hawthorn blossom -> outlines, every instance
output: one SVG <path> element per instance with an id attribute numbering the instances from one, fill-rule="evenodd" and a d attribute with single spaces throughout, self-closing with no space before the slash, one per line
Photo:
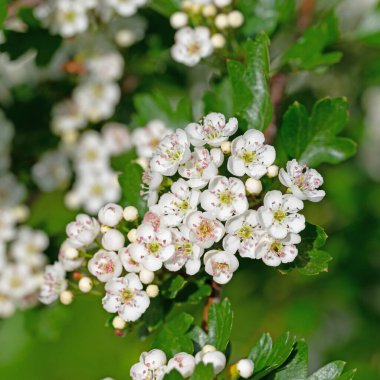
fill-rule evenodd
<path id="1" fill-rule="evenodd" d="M 39 299 L 42 303 L 46 304 L 50 304 L 57 300 L 60 294 L 67 288 L 68 284 L 66 278 L 66 273 L 62 266 L 59 262 L 56 262 L 52 265 L 46 266 L 42 285 L 41 284 Z"/>
<path id="2" fill-rule="evenodd" d="M 159 270 L 164 262 L 173 256 L 175 249 L 174 245 L 172 243 L 172 236 L 169 229 L 162 227 L 155 229 L 153 225 L 149 223 L 142 223 L 136 231 L 137 239 L 136 243 L 129 244 L 129 251 L 133 260 L 139 262 L 146 270 L 155 271 Z"/>
<path id="3" fill-rule="evenodd" d="M 191 376 L 193 374 L 195 367 L 195 358 L 191 355 L 187 353 L 183 352 L 182 352 L 175 354 L 174 357 L 169 360 L 167 367 L 167 371 L 168 373 L 172 370 L 174 369 L 178 371 L 182 376 L 183 378 L 187 378 Z"/>
<path id="4" fill-rule="evenodd" d="M 162 223 L 170 227 L 178 226 L 189 213 L 197 209 L 197 206 L 199 202 L 200 192 L 196 190 L 191 190 L 185 180 L 181 179 L 173 183 L 171 187 L 171 192 L 166 193 L 161 196 L 157 206 L 152 207 L 152 211 L 156 211 L 156 213 L 160 215 Z"/>
<path id="5" fill-rule="evenodd" d="M 286 170 L 281 168 L 279 172 L 279 179 L 282 184 L 290 189 L 294 196 L 295 196 L 301 200 L 308 200 L 312 202 L 319 202 L 325 197 L 325 190 L 317 190 L 323 183 L 323 178 L 320 173 L 304 164 L 300 164 L 294 159 L 287 163 Z"/>
<path id="6" fill-rule="evenodd" d="M 132 272 L 139 273 L 141 270 L 141 264 L 133 259 L 130 252 L 130 247 L 131 245 L 127 246 L 129 247 L 124 247 L 119 250 L 118 253 L 120 259 L 123 266 L 127 272 Z"/>
<path id="7" fill-rule="evenodd" d="M 297 212 L 303 208 L 303 202 L 293 195 L 289 194 L 283 195 L 279 190 L 274 190 L 267 193 L 264 198 L 264 205 L 258 209 L 258 215 L 261 225 L 268 230 L 268 231 L 274 238 L 281 239 L 285 238 L 288 233 L 300 233 L 305 227 L 305 217 Z"/>
<path id="8" fill-rule="evenodd" d="M 146 292 L 142 290 L 143 287 L 138 277 L 135 273 L 128 273 L 125 277 L 113 278 L 105 284 L 106 296 L 102 299 L 102 303 L 105 310 L 111 313 L 117 313 L 125 322 L 133 322 L 139 319 L 149 306 L 150 300 Z"/>
<path id="9" fill-rule="evenodd" d="M 246 131 L 245 134 L 234 139 L 231 146 L 231 155 L 228 160 L 227 166 L 229 171 L 234 175 L 238 176 L 242 176 L 246 174 L 252 178 L 259 179 L 266 174 L 268 167 L 272 165 L 275 159 L 276 155 L 274 147 L 269 145 L 264 144 L 265 138 L 263 133 L 254 129 Z"/>
<path id="10" fill-rule="evenodd" d="M 218 173 L 218 169 L 223 163 L 224 156 L 221 150 L 217 148 L 214 148 L 210 151 L 204 148 L 195 148 L 190 157 L 186 162 L 179 166 L 178 171 L 180 175 L 188 180 L 187 182 L 189 186 L 195 189 L 201 189 L 207 185 L 211 179 L 215 177 Z"/>
<path id="11" fill-rule="evenodd" d="M 108 203 L 100 209 L 98 214 L 98 218 L 101 223 L 105 225 L 110 227 L 114 227 L 118 224 L 119 224 L 123 217 L 123 209 L 120 205 L 113 203 Z"/>
<path id="12" fill-rule="evenodd" d="M 244 213 L 233 217 L 228 220 L 225 225 L 226 231 L 226 235 L 223 240 L 223 246 L 224 250 L 234 255 L 238 251 L 241 257 L 255 258 L 256 248 L 263 234 L 263 231 L 259 223 L 256 210 L 248 210 Z"/>
<path id="13" fill-rule="evenodd" d="M 138 8 L 146 4 L 147 0 L 104 0 L 106 5 L 112 8 L 115 12 L 121 16 L 128 17 L 133 15 L 137 12 Z"/>
<path id="14" fill-rule="evenodd" d="M 205 58 L 211 55 L 213 51 L 213 47 L 210 35 L 210 31 L 207 27 L 201 26 L 194 27 L 196 28 L 185 27 L 177 31 L 175 35 L 175 43 L 171 50 L 171 54 L 174 60 L 189 66 L 194 66 L 198 64 L 202 58 Z"/>
<path id="15" fill-rule="evenodd" d="M 79 256 L 79 253 L 77 249 L 73 247 L 70 241 L 69 240 L 65 240 L 62 244 L 59 250 L 58 257 L 58 259 L 60 263 L 65 271 L 70 272 L 80 268 L 84 260 L 84 257 Z"/>
<path id="16" fill-rule="evenodd" d="M 142 177 L 142 182 L 143 182 L 141 194 L 147 201 L 147 205 L 150 207 L 156 204 L 158 200 L 158 191 L 163 180 L 163 176 L 159 173 L 149 170 L 145 170 Z"/>
<path id="17" fill-rule="evenodd" d="M 166 364 L 167 360 L 166 356 L 164 352 L 158 349 L 154 349 L 148 352 L 143 352 L 140 356 L 139 362 L 133 365 L 130 370 L 130 375 L 133 380 L 162 380 L 166 374 L 167 370 Z"/>
<path id="18" fill-rule="evenodd" d="M 78 130 L 83 128 L 87 125 L 86 119 L 84 115 L 79 107 L 77 103 L 72 100 L 65 100 L 53 106 L 52 115 L 52 128 L 55 133 L 59 135 Z"/>
<path id="19" fill-rule="evenodd" d="M 276 239 L 267 232 L 262 238 L 256 250 L 256 258 L 261 259 L 266 265 L 271 266 L 278 266 L 282 263 L 288 263 L 294 261 L 298 253 L 298 250 L 296 246 L 301 240 L 300 235 L 291 233 L 284 239 Z"/>
<path id="20" fill-rule="evenodd" d="M 89 216 L 85 214 L 78 214 L 74 222 L 70 222 L 66 227 L 66 231 L 70 244 L 75 248 L 79 248 L 90 245 L 95 239 L 99 233 L 100 229 L 99 223 L 96 219 Z"/>
<path id="21" fill-rule="evenodd" d="M 194 211 L 185 218 L 184 223 L 180 228 L 181 232 L 186 236 L 188 236 L 190 241 L 196 244 L 200 247 L 206 249 L 211 247 L 215 243 L 221 240 L 224 234 L 225 230 L 223 225 L 220 221 L 216 219 L 215 215 L 211 213 L 198 211 Z"/>
<path id="22" fill-rule="evenodd" d="M 111 155 L 118 155 L 130 149 L 132 144 L 130 134 L 126 126 L 123 124 L 111 122 L 104 125 L 101 130 L 103 141 L 107 151 Z"/>
<path id="23" fill-rule="evenodd" d="M 201 195 L 200 199 L 202 208 L 207 211 L 215 213 L 217 218 L 222 221 L 226 221 L 234 215 L 239 215 L 245 212 L 249 207 L 245 192 L 245 187 L 243 182 L 239 179 L 232 177 L 229 178 L 221 176 L 217 176 L 209 182 L 209 189 L 204 191 Z"/>
<path id="24" fill-rule="evenodd" d="M 98 280 L 102 282 L 106 282 L 112 279 L 121 275 L 123 268 L 119 256 L 115 252 L 103 250 L 101 249 L 95 253 L 93 257 L 89 260 L 88 265 L 88 269 L 91 274 L 95 276 Z"/>
<path id="25" fill-rule="evenodd" d="M 190 157 L 190 152 L 188 139 L 186 134 L 182 129 L 177 129 L 176 131 L 168 134 L 161 140 L 150 162 L 150 166 L 151 170 L 166 176 L 171 176 L 176 173 L 179 165 L 187 161 Z"/>
<path id="26" fill-rule="evenodd" d="M 185 129 L 185 130 L 189 136 L 190 142 L 196 147 L 208 144 L 214 147 L 218 147 L 232 135 L 237 131 L 238 125 L 237 119 L 233 117 L 226 122 L 224 114 L 212 112 L 205 116 L 197 123 L 190 123 Z"/>
<path id="27" fill-rule="evenodd" d="M 214 250 L 210 250 L 204 255 L 205 272 L 212 276 L 214 281 L 220 284 L 224 284 L 228 283 L 231 279 L 233 274 L 237 269 L 239 265 L 239 262 L 235 255 L 224 251 Z"/>
<path id="28" fill-rule="evenodd" d="M 215 375 L 220 374 L 218 373 L 222 372 L 226 365 L 226 359 L 225 354 L 219 351 L 214 351 L 204 352 L 203 350 L 198 352 L 195 356 L 196 365 L 197 364 L 201 362 L 202 362 L 207 365 L 207 364 L 211 364 L 213 368 Z"/>
<path id="29" fill-rule="evenodd" d="M 103 81 L 110 81 L 119 80 L 123 73 L 124 62 L 123 58 L 119 53 L 115 51 L 105 53 L 95 56 L 91 57 L 85 61 L 87 70 L 88 68 L 88 73 L 96 79 L 100 77 Z"/>

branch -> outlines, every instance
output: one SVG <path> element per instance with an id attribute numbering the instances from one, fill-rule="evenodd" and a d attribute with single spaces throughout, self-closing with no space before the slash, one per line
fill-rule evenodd
<path id="1" fill-rule="evenodd" d="M 215 303 L 219 303 L 221 299 L 222 290 L 222 286 L 214 281 L 211 281 L 212 292 L 211 293 L 207 300 L 206 304 L 203 311 L 202 322 L 202 327 L 206 333 L 207 331 L 208 333 L 208 318 L 209 310 L 212 304 Z"/>

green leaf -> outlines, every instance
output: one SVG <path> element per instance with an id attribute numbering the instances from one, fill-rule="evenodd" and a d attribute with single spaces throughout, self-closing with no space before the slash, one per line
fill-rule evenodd
<path id="1" fill-rule="evenodd" d="M 180 275 L 174 275 L 176 276 L 171 276 L 163 283 L 161 288 L 161 292 L 163 296 L 171 299 L 175 298 L 180 290 L 186 285 L 187 281 Z"/>
<path id="2" fill-rule="evenodd" d="M 180 10 L 181 8 L 181 1 L 183 0 L 155 0 L 149 3 L 149 7 L 156 11 L 157 12 L 169 18 L 173 13 Z"/>
<path id="3" fill-rule="evenodd" d="M 180 313 L 164 323 L 157 336 L 153 344 L 153 348 L 158 348 L 162 350 L 169 356 L 174 356 L 176 353 L 181 352 L 193 353 L 193 344 L 191 339 L 187 334 L 190 327 L 192 323 L 194 318 L 190 315 L 186 313 L 182 312 Z"/>
<path id="4" fill-rule="evenodd" d="M 350 380 L 354 379 L 355 375 L 356 375 L 357 369 L 354 369 L 344 373 L 335 380 Z"/>
<path id="5" fill-rule="evenodd" d="M 208 316 L 208 331 L 210 340 L 210 344 L 214 345 L 218 349 L 216 350 L 225 351 L 229 341 L 231 333 L 233 320 L 233 314 L 230 301 L 226 298 L 220 303 L 215 303 L 211 305 Z"/>
<path id="6" fill-rule="evenodd" d="M 147 331 L 150 332 L 156 330 L 161 324 L 165 316 L 165 312 L 167 312 L 167 309 L 161 297 L 158 297 L 151 300 L 149 307 L 143 315 L 143 320 Z"/>
<path id="7" fill-rule="evenodd" d="M 272 341 L 271 337 L 268 333 L 264 333 L 260 339 L 251 350 L 249 356 L 250 359 L 253 360 L 255 367 L 255 371 L 258 372 L 265 368 L 267 362 L 270 354 L 272 350 Z"/>
<path id="8" fill-rule="evenodd" d="M 7 9 L 8 7 L 7 0 L 0 0 L 0 28 L 2 28 L 7 15 Z"/>
<path id="9" fill-rule="evenodd" d="M 126 152 L 120 155 L 114 156 L 111 157 L 111 164 L 112 168 L 116 171 L 123 172 L 126 166 L 130 164 L 134 163 L 137 158 L 137 154 L 135 149 L 131 149 Z"/>
<path id="10" fill-rule="evenodd" d="M 210 295 L 212 290 L 210 285 L 205 282 L 206 278 L 201 278 L 203 279 L 192 281 L 188 281 L 185 287 L 181 290 L 176 299 L 176 302 L 181 303 L 186 303 L 197 304 Z"/>
<path id="11" fill-rule="evenodd" d="M 254 41 L 248 41 L 245 46 L 246 57 L 246 61 L 245 65 L 236 61 L 229 61 L 227 65 L 228 70 L 233 92 L 234 112 L 244 121 L 240 126 L 243 130 L 253 128 L 260 130 L 264 130 L 269 124 L 271 120 L 273 108 L 269 90 L 269 40 L 266 34 L 260 33 Z"/>
<path id="12" fill-rule="evenodd" d="M 234 110 L 233 100 L 232 95 L 232 89 L 231 82 L 226 79 L 220 83 L 215 85 L 213 89 L 205 93 L 203 100 L 204 104 L 204 114 L 207 114 L 211 112 L 219 112 L 224 114 L 227 118 L 233 116 Z"/>
<path id="13" fill-rule="evenodd" d="M 200 363 L 199 363 L 196 367 L 194 372 L 190 378 L 190 380 L 210 380 L 214 379 L 214 373 L 213 368 L 211 364 L 204 365 L 206 364 Z"/>
<path id="14" fill-rule="evenodd" d="M 284 116 L 280 131 L 280 144 L 288 155 L 297 159 L 311 166 L 316 166 L 322 163 L 327 163 L 336 164 L 354 155 L 356 151 L 356 145 L 351 139 L 335 136 L 342 131 L 347 124 L 348 120 L 348 107 L 347 100 L 343 98 L 326 98 L 317 102 L 314 106 L 310 118 L 308 115 L 306 108 L 302 105 L 296 102 L 288 109 Z"/>
<path id="15" fill-rule="evenodd" d="M 355 34 L 357 39 L 362 41 L 376 46 L 380 46 L 380 8 L 376 8 L 378 9 L 373 10 L 369 13 L 367 15 L 362 21 L 358 27 Z"/>
<path id="16" fill-rule="evenodd" d="M 289 64 L 295 69 L 311 70 L 320 66 L 331 65 L 340 61 L 343 53 L 337 52 L 324 52 L 327 46 L 338 40 L 339 34 L 338 22 L 334 14 L 329 14 L 327 17 L 317 24 L 307 29 L 305 32 L 297 41 L 286 53 L 284 57 L 284 61 Z"/>
<path id="17" fill-rule="evenodd" d="M 164 380 L 183 380 L 183 378 L 179 372 L 176 370 L 174 369 L 169 372 L 169 373 L 164 376 Z"/>
<path id="18" fill-rule="evenodd" d="M 342 373 L 344 369 L 346 363 L 342 361 L 335 361 L 326 365 L 320 369 L 310 376 L 309 375 L 308 380 L 336 380 Z"/>
<path id="19" fill-rule="evenodd" d="M 203 329 L 198 326 L 194 326 L 194 327 L 187 335 L 192 339 L 195 344 L 195 351 L 200 351 L 209 341 L 209 337 Z"/>

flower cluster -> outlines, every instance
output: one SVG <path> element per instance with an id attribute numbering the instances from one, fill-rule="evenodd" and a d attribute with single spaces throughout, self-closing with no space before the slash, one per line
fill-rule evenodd
<path id="1" fill-rule="evenodd" d="M 189 0 L 182 2 L 182 11 L 175 12 L 170 18 L 170 22 L 173 28 L 178 29 L 175 35 L 175 43 L 171 51 L 173 59 L 188 66 L 195 66 L 204 58 L 211 56 L 215 49 L 220 49 L 224 48 L 228 34 L 231 30 L 241 27 L 245 21 L 242 13 L 234 8 L 232 0 Z"/>
<path id="2" fill-rule="evenodd" d="M 174 370 L 178 371 L 184 379 L 191 377 L 198 363 L 211 364 L 216 375 L 222 372 L 226 366 L 227 360 L 223 352 L 217 351 L 212 345 L 207 345 L 194 356 L 188 353 L 184 352 L 177 353 L 168 361 L 164 352 L 158 349 L 154 349 L 148 352 L 143 352 L 140 356 L 139 362 L 133 365 L 130 371 L 130 375 L 133 380 L 143 380 L 152 379 L 159 380 L 163 379 L 165 375 Z M 242 378 L 248 378 L 253 374 L 254 364 L 250 359 L 243 359 L 230 367 L 236 374 Z"/>

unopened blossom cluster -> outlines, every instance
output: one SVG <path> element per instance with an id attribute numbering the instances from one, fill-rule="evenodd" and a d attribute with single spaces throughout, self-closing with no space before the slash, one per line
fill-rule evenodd
<path id="1" fill-rule="evenodd" d="M 148 380 L 148 379 L 163 380 L 164 376 L 174 370 L 180 373 L 181 376 L 186 379 L 190 378 L 194 372 L 197 364 L 202 363 L 206 365 L 210 363 L 216 376 L 225 369 L 227 362 L 225 354 L 214 347 L 210 345 L 206 345 L 194 356 L 185 352 L 178 353 L 168 360 L 166 355 L 161 349 L 154 349 L 148 352 L 143 352 L 140 356 L 139 362 L 133 365 L 130 370 L 130 375 L 133 380 Z M 249 378 L 253 374 L 254 364 L 250 359 L 242 359 L 231 366 L 231 370 L 238 375 L 236 377 Z"/>
<path id="2" fill-rule="evenodd" d="M 112 18 L 123 18 L 130 17 L 136 14 L 139 8 L 146 4 L 148 0 L 83 0 L 79 1 L 73 0 L 45 0 L 36 7 L 34 12 L 37 18 L 55 34 L 59 34 L 63 37 L 72 37 L 85 32 L 90 28 L 91 24 L 100 20 L 104 23 L 108 23 Z"/>
<path id="3" fill-rule="evenodd" d="M 175 43 L 171 50 L 171 54 L 174 60 L 189 66 L 195 66 L 204 58 L 211 56 L 215 50 L 219 50 L 224 48 L 229 34 L 233 30 L 241 27 L 244 22 L 244 16 L 239 10 L 235 9 L 233 0 L 184 0 L 181 5 L 181 10 L 176 12 L 171 15 L 170 22 L 172 27 L 177 30 L 175 37 Z"/>

